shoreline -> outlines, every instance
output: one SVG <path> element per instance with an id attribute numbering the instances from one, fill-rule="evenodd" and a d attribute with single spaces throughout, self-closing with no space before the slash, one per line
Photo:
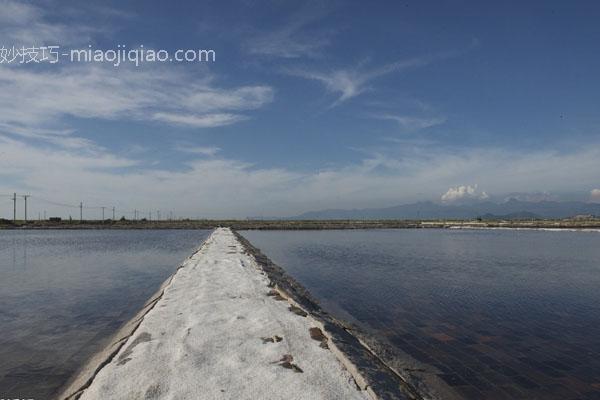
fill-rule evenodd
<path id="1" fill-rule="evenodd" d="M 329 339 L 335 346 L 338 356 L 348 368 L 354 370 L 353 374 L 359 385 L 372 390 L 375 399 L 400 399 L 409 398 L 419 400 L 423 399 L 421 392 L 416 388 L 418 381 L 410 383 L 400 374 L 379 357 L 356 333 L 356 328 L 351 326 L 344 321 L 336 318 L 321 308 L 319 303 L 306 288 L 289 275 L 279 266 L 272 261 L 238 232 L 233 232 L 245 248 L 249 252 L 269 278 L 274 287 L 283 297 L 293 301 L 296 305 L 304 310 L 321 324 Z"/>
<path id="2" fill-rule="evenodd" d="M 127 339 L 134 333 L 141 323 L 145 315 L 152 310 L 164 294 L 165 288 L 168 287 L 177 273 L 185 264 L 189 260 L 200 251 L 206 240 L 206 238 L 175 270 L 159 287 L 149 299 L 144 304 L 140 310 L 128 321 L 117 329 L 115 333 L 108 338 L 106 346 L 102 349 L 90 357 L 69 379 L 58 391 L 56 399 L 65 400 L 73 400 L 78 399 L 81 394 L 91 383 L 98 372 L 109 362 L 113 359 L 125 344 Z"/>
<path id="3" fill-rule="evenodd" d="M 221 229 L 214 231 L 198 250 L 184 262 L 138 314 L 114 336 L 120 338 L 90 360 L 60 394 L 59 399 L 94 399 L 127 396 L 156 378 L 156 357 L 172 357 L 180 352 L 182 346 L 189 350 L 188 335 L 198 330 L 200 335 L 196 340 L 205 340 L 206 335 L 217 334 L 215 339 L 197 350 L 192 356 L 211 359 L 219 368 L 203 369 L 195 364 L 187 365 L 185 359 L 176 359 L 183 365 L 177 374 L 160 371 L 162 382 L 148 388 L 153 393 L 165 394 L 157 388 L 171 387 L 174 393 L 190 393 L 191 387 L 201 385 L 203 391 L 217 390 L 214 382 L 221 382 L 221 392 L 237 392 L 236 398 L 253 398 L 267 386 L 270 394 L 280 397 L 332 399 L 336 398 L 385 399 L 394 400 L 421 399 L 417 392 L 377 358 L 364 343 L 350 333 L 343 323 L 334 319 L 322 310 L 305 289 L 272 263 L 237 232 Z M 286 333 L 262 339 L 261 345 L 251 332 L 263 329 L 244 321 L 252 321 L 257 312 L 271 329 L 278 327 Z M 274 366 L 275 361 L 257 364 L 256 358 L 273 357 L 262 354 L 284 345 L 292 356 Z M 249 299 L 256 305 L 249 308 L 232 300 L 231 291 L 237 289 L 237 285 L 254 287 Z M 170 330 L 169 326 L 179 326 L 180 320 L 194 320 L 201 313 L 200 322 L 187 328 L 187 334 L 180 338 L 177 328 Z M 228 350 L 235 341 L 241 348 L 228 355 L 213 345 L 216 339 Z M 221 290 L 231 294 L 225 298 L 201 287 L 225 285 Z M 222 322 L 229 312 L 247 316 L 226 323 Z M 169 303 L 174 301 L 187 306 L 169 310 Z M 242 365 L 227 360 L 232 357 L 243 357 Z M 227 269 L 214 271 L 219 263 L 228 264 Z M 244 364 L 248 354 L 252 368 L 248 370 Z M 246 277 L 236 283 L 235 273 Z M 203 311 L 203 300 L 212 305 Z M 246 376 L 254 376 L 240 381 L 237 375 Z M 212 282 L 207 277 L 216 277 L 220 282 Z M 234 398 L 219 393 L 217 398 Z M 171 349 L 161 354 L 161 346 Z M 220 308 L 224 303 L 234 308 Z M 213 383 L 198 383 L 199 376 L 204 381 Z M 231 242 L 223 242 L 228 234 Z M 168 366 L 173 363 L 167 359 L 164 364 Z M 277 379 L 263 378 L 270 374 Z M 346 374 L 354 384 L 347 382 Z M 233 322 L 238 328 L 231 330 Z M 211 247 L 217 246 L 217 254 Z M 198 295 L 204 299 L 198 303 Z M 189 291 L 201 290 L 194 294 Z"/>
<path id="4" fill-rule="evenodd" d="M 534 229 L 557 230 L 600 230 L 600 219 L 550 219 L 546 220 L 438 220 L 192 220 L 170 221 L 97 221 L 70 222 L 30 221 L 26 223 L 22 221 L 12 222 L 0 221 L 0 231 L 5 230 L 110 230 L 185 229 L 215 229 L 221 227 L 226 227 L 237 231 L 242 230 L 336 230 L 377 229 Z"/>
<path id="5" fill-rule="evenodd" d="M 435 366 L 421 362 L 394 346 L 385 338 L 336 316 L 322 308 L 319 301 L 300 283 L 255 246 L 239 232 L 234 233 L 260 266 L 284 297 L 288 297 L 322 323 L 329 336 L 339 347 L 340 357 L 356 368 L 358 374 L 362 375 L 366 385 L 373 388 L 374 392 L 382 399 L 396 399 L 398 395 L 415 400 L 459 400 L 464 398 L 437 375 L 444 373 Z"/>

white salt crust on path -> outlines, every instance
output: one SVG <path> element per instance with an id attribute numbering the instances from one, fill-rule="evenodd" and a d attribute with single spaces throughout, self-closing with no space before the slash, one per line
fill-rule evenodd
<path id="1" fill-rule="evenodd" d="M 269 295 L 268 279 L 251 256 L 243 253 L 243 247 L 229 229 L 223 228 L 214 231 L 197 253 L 185 262 L 165 289 L 162 297 L 144 317 L 142 322 L 112 360 L 100 370 L 80 398 L 85 400 L 126 399 L 284 399 L 288 400 L 301 399 L 311 400 L 324 399 L 370 399 L 366 392 L 358 390 L 352 378 L 331 351 L 320 347 L 320 342 L 310 338 L 309 329 L 320 325 L 309 317 L 303 317 L 291 312 L 287 301 L 279 301 Z M 283 367 L 280 361 L 286 355 L 291 355 L 293 364 L 304 372 L 299 372 Z M 262 340 L 277 335 L 283 339 L 279 343 Z"/>

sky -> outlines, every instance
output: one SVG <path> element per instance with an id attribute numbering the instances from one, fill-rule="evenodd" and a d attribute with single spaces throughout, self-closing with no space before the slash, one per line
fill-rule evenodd
<path id="1" fill-rule="evenodd" d="M 85 218 L 100 218 L 101 206 L 130 218 L 134 210 L 192 218 L 232 218 L 290 216 L 318 209 L 383 207 L 419 201 L 450 203 L 467 199 L 501 201 L 508 199 L 600 201 L 600 51 L 600 3 L 593 1 L 379 1 L 257 1 L 105 2 L 0 0 L 0 45 L 1 49 L 59 46 L 60 50 L 87 49 L 106 51 L 113 49 L 168 51 L 170 56 L 179 49 L 214 50 L 215 61 L 122 63 L 104 62 L 72 62 L 64 56 L 55 62 L 0 63 L 0 217 L 12 218 L 12 193 L 28 194 L 29 216 L 79 216 L 78 204 L 83 201 Z M 23 201 L 19 197 L 18 212 L 23 214 Z"/>

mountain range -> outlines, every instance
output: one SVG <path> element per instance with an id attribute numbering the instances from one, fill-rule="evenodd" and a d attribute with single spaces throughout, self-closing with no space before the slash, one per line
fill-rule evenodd
<path id="1" fill-rule="evenodd" d="M 491 219 L 543 219 L 566 218 L 581 215 L 587 215 L 600 216 L 600 203 L 591 203 L 572 201 L 565 202 L 551 201 L 532 202 L 509 199 L 508 201 L 497 203 L 490 201 L 484 201 L 461 204 L 443 204 L 427 201 L 384 208 L 346 209 L 332 209 L 306 212 L 290 219 L 314 220 L 325 219 L 470 219 L 474 218 Z"/>

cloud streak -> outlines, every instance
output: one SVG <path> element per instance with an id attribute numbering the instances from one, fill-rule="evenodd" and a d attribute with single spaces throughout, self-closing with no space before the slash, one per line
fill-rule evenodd
<path id="1" fill-rule="evenodd" d="M 365 68 L 363 64 L 350 68 L 336 69 L 325 71 L 319 71 L 310 69 L 294 68 L 283 69 L 283 72 L 293 76 L 316 81 L 321 83 L 328 92 L 337 95 L 337 100 L 331 105 L 334 107 L 360 95 L 370 89 L 369 83 L 377 79 L 393 73 L 396 73 L 425 66 L 434 62 L 458 56 L 469 50 L 478 46 L 478 41 L 474 41 L 464 50 L 445 51 L 432 54 L 409 58 L 390 63 L 377 67 L 369 68 Z"/>
<path id="2" fill-rule="evenodd" d="M 330 40 L 331 32 L 326 32 L 319 30 L 310 29 L 312 25 L 325 17 L 328 10 L 320 3 L 312 3 L 287 20 L 283 26 L 264 32 L 252 35 L 249 39 L 245 41 L 244 47 L 248 54 L 283 58 L 286 59 L 296 59 L 302 57 L 313 58 L 319 56 L 322 49 L 330 44 Z"/>
<path id="3" fill-rule="evenodd" d="M 429 128 L 440 125 L 446 122 L 446 119 L 442 117 L 419 117 L 407 115 L 381 114 L 376 114 L 374 118 L 386 120 L 390 120 L 396 122 L 398 126 L 405 130 L 410 131 L 416 131 Z"/>
<path id="4" fill-rule="evenodd" d="M 187 146 L 183 144 L 180 144 L 174 147 L 175 150 L 183 153 L 187 153 L 199 155 L 204 156 L 214 156 L 222 150 L 218 147 L 212 146 Z"/>
<path id="5" fill-rule="evenodd" d="M 159 112 L 153 115 L 152 119 L 168 123 L 200 128 L 206 128 L 230 125 L 247 119 L 247 117 L 239 115 L 227 113 L 215 113 L 202 115 L 184 114 Z"/>
<path id="6" fill-rule="evenodd" d="M 32 46 L 66 44 L 84 43 L 89 42 L 90 36 L 92 29 L 81 25 L 75 26 L 67 26 L 63 24 L 53 23 L 49 23 L 46 19 L 43 10 L 29 3 L 9 0 L 0 0 L 0 35 L 3 39 L 3 45 L 8 46 L 11 41 L 15 47 L 26 46 Z"/>
<path id="7" fill-rule="evenodd" d="M 331 70 L 326 72 L 304 69 L 292 68 L 284 69 L 284 73 L 302 78 L 319 82 L 324 86 L 327 91 L 338 96 L 332 106 L 333 107 L 358 96 L 370 89 L 369 83 L 376 79 L 395 72 L 401 72 L 413 68 L 424 66 L 442 57 L 442 55 L 434 56 L 418 57 L 399 61 L 381 66 L 376 68 L 366 69 L 360 65 L 356 67 L 352 68 Z"/>
<path id="8" fill-rule="evenodd" d="M 38 126 L 58 121 L 65 116 L 84 118 L 118 119 L 122 118 L 142 120 L 149 119 L 196 127 L 212 127 L 232 124 L 249 118 L 238 112 L 260 108 L 273 100 L 273 90 L 266 86 L 250 86 L 231 89 L 221 89 L 212 84 L 213 77 L 206 72 L 202 78 L 195 78 L 184 72 L 157 67 L 140 69 L 93 65 L 75 65 L 62 68 L 58 71 L 36 71 L 13 68 L 0 68 L 0 90 L 14 95 L 0 97 L 0 118 L 7 124 Z"/>

